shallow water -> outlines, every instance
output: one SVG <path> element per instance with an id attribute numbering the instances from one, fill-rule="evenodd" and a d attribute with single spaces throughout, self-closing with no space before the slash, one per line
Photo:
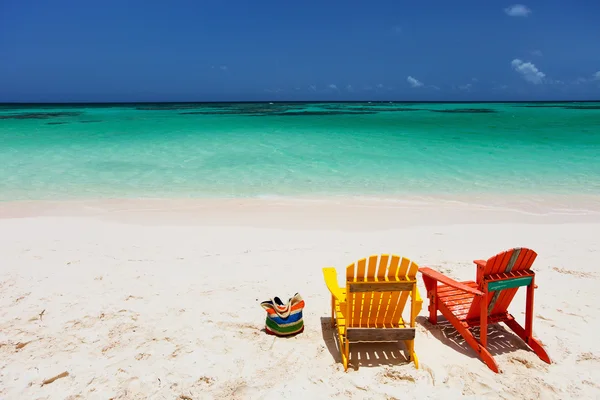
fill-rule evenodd
<path id="1" fill-rule="evenodd" d="M 9 105 L 0 105 L 0 200 L 126 197 L 224 197 L 351 195 L 380 197 L 409 195 L 494 194 L 600 194 L 600 103 L 274 103 L 221 104 Z"/>

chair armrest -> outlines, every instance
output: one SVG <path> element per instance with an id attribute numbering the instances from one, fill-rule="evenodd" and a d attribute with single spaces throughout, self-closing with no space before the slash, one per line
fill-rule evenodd
<path id="1" fill-rule="evenodd" d="M 474 260 L 474 263 L 478 266 L 485 268 L 487 263 L 487 261 L 485 260 Z"/>
<path id="2" fill-rule="evenodd" d="M 431 269 L 427 267 L 423 267 L 418 269 L 423 275 L 436 281 L 460 290 L 473 294 L 477 296 L 482 296 L 484 293 L 478 290 L 456 281 L 449 277 Z"/>
<path id="3" fill-rule="evenodd" d="M 345 302 L 346 298 L 345 294 L 344 294 L 342 289 L 338 286 L 337 275 L 336 269 L 331 267 L 326 267 L 328 268 L 323 268 L 323 273 L 326 285 L 333 297 L 334 297 L 340 302 Z"/>

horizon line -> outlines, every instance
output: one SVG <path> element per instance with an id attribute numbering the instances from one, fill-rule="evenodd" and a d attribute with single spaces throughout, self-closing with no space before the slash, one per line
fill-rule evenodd
<path id="1" fill-rule="evenodd" d="M 0 106 L 11 105 L 109 105 L 132 104 L 217 104 L 240 103 L 293 103 L 297 104 L 308 103 L 409 103 L 413 104 L 434 103 L 452 103 L 461 104 L 484 103 L 587 103 L 600 102 L 600 99 L 592 100 L 585 100 L 437 100 L 340 100 L 255 100 L 201 101 L 88 101 L 63 101 L 53 102 L 49 101 L 35 102 L 4 102 L 0 101 Z"/>

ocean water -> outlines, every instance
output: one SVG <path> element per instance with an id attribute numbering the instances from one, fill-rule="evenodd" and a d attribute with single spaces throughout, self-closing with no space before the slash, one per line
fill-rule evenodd
<path id="1" fill-rule="evenodd" d="M 140 198 L 299 196 L 319 196 L 342 195 L 385 197 L 466 194 L 600 194 L 600 103 L 374 103 L 115 104 L 111 105 L 0 105 L 0 200 L 96 198 Z"/>

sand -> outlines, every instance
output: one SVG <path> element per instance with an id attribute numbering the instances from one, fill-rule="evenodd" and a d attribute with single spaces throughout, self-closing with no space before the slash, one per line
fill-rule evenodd
<path id="1" fill-rule="evenodd" d="M 598 260 L 600 253 L 600 202 L 542 201 L 507 200 L 504 204 L 442 200 L 433 201 L 301 200 L 264 199 L 260 200 L 116 200 L 1 203 L 0 210 L 0 399 L 250 399 L 308 398 L 314 399 L 501 398 L 538 399 L 600 398 L 600 341 L 596 339 L 600 309 Z M 551 366 L 543 362 L 502 325 L 492 328 L 490 343 L 502 374 L 493 374 L 452 329 L 428 324 L 426 299 L 417 323 L 416 349 L 421 364 L 418 370 L 404 359 L 402 344 L 353 344 L 355 361 L 345 374 L 328 321 L 330 300 L 320 269 L 328 265 L 341 269 L 357 259 L 380 253 L 398 254 L 462 280 L 475 278 L 474 259 L 486 259 L 501 251 L 518 246 L 533 248 L 539 255 L 534 265 L 537 276 L 534 331 L 554 361 Z M 258 303 L 277 295 L 286 299 L 298 291 L 305 300 L 305 332 L 291 339 L 275 338 L 263 332 L 265 313 Z M 523 322 L 524 289 L 511 305 L 511 312 Z M 426 292 L 419 276 L 419 285 L 423 298 Z"/>

